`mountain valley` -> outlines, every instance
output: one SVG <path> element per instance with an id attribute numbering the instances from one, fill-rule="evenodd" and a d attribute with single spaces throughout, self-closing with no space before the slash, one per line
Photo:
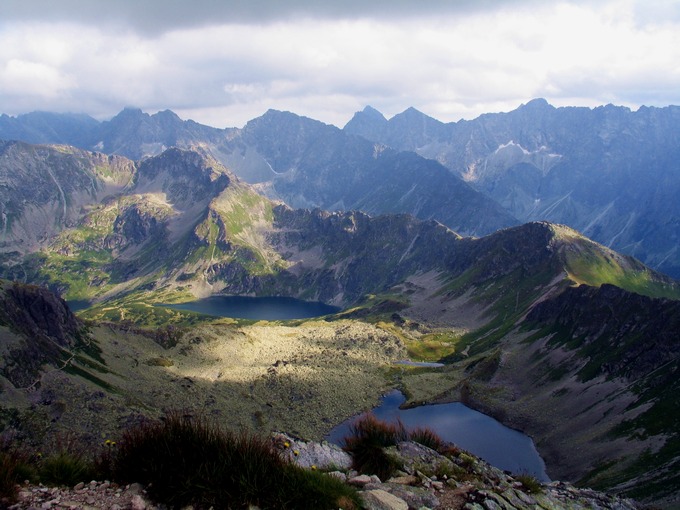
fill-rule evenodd
<path id="1" fill-rule="evenodd" d="M 439 153 L 417 150 L 441 163 L 387 147 L 397 143 L 369 131 L 377 112 L 361 127 L 361 115 L 343 130 L 284 112 L 271 111 L 240 129 L 217 130 L 179 119 L 171 111 L 149 116 L 129 109 L 108 123 L 78 118 L 32 116 L 29 131 L 27 119 L 0 118 L 0 138 L 12 132 L 44 139 L 0 143 L 0 200 L 3 226 L 0 253 L 1 298 L 0 415 L 4 427 L 37 444 L 51 441 L 57 432 L 77 431 L 94 444 L 145 416 L 156 416 L 171 408 L 207 413 L 234 429 L 281 430 L 309 439 L 319 439 L 337 423 L 374 405 L 385 390 L 398 387 L 409 397 L 408 404 L 460 400 L 532 435 L 551 475 L 670 507 L 678 503 L 680 448 L 677 376 L 679 353 L 680 283 L 630 257 L 594 241 L 569 226 L 543 221 L 518 224 L 529 214 L 519 205 L 510 213 L 487 196 L 493 179 L 471 179 L 477 190 L 442 165 L 451 163 Z M 337 305 L 343 310 L 328 317 L 294 321 L 250 321 L 212 317 L 156 306 L 220 294 L 289 296 Z M 489 174 L 551 172 L 566 163 L 551 144 L 525 155 L 528 142 L 518 136 L 510 157 Z M 440 126 L 410 111 L 408 125 L 415 150 Z M 444 361 L 445 367 L 403 367 L 392 363 L 403 358 Z M 57 296 L 88 304 L 75 317 Z M 673 245 L 671 209 L 666 230 L 655 233 Z M 524 107 L 525 114 L 547 109 L 539 103 Z M 54 142 L 100 148 L 96 152 Z M 658 208 L 673 207 L 660 195 Z"/>

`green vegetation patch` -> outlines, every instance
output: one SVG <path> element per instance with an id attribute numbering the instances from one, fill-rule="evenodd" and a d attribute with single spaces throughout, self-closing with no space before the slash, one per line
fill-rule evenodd
<path id="1" fill-rule="evenodd" d="M 456 352 L 456 347 L 462 336 L 460 333 L 450 332 L 437 332 L 424 335 L 419 338 L 413 339 L 406 339 L 405 342 L 409 359 L 417 361 L 435 362 L 452 355 Z"/>
<path id="2" fill-rule="evenodd" d="M 680 286 L 669 281 L 660 280 L 651 270 L 636 262 L 631 262 L 631 267 L 627 268 L 621 263 L 593 246 L 581 244 L 578 250 L 568 250 L 565 255 L 566 267 L 571 279 L 578 283 L 597 287 L 607 283 L 611 284 L 626 290 L 651 297 L 663 297 L 673 299 L 680 299 Z"/>
<path id="3" fill-rule="evenodd" d="M 108 288 L 107 284 L 110 278 L 109 274 L 106 270 L 106 265 L 112 261 L 110 254 L 102 252 L 90 251 L 83 251 L 73 256 L 62 255 L 54 252 L 45 252 L 44 261 L 38 270 L 37 281 L 44 282 L 47 286 L 63 289 L 62 296 L 68 300 L 88 300 Z"/>
<path id="4" fill-rule="evenodd" d="M 63 371 L 72 375 L 78 376 L 83 378 L 109 392 L 116 393 L 117 391 L 112 385 L 91 373 L 91 372 L 79 366 L 72 362 L 69 362 L 63 369 Z"/>
<path id="5" fill-rule="evenodd" d="M 81 314 L 81 318 L 96 322 L 126 322 L 135 324 L 139 326 L 158 327 L 171 324 L 177 326 L 192 326 L 215 321 L 215 317 L 190 311 L 178 310 L 167 307 L 155 306 L 154 301 L 142 295 L 137 294 L 133 297 L 128 297 L 119 299 L 89 308 Z"/>
<path id="6" fill-rule="evenodd" d="M 478 329 L 462 335 L 456 344 L 456 352 L 443 358 L 443 361 L 460 361 L 466 357 L 461 353 L 466 352 L 468 356 L 473 356 L 487 351 L 493 348 L 509 333 L 516 328 L 517 324 L 526 312 L 527 308 L 544 292 L 546 283 L 551 281 L 555 273 L 551 265 L 547 264 L 528 275 L 523 268 L 518 268 L 508 274 L 487 281 L 474 290 L 473 299 L 481 305 L 492 303 L 485 314 L 491 319 L 485 325 Z M 567 285 L 566 280 L 562 285 Z"/>

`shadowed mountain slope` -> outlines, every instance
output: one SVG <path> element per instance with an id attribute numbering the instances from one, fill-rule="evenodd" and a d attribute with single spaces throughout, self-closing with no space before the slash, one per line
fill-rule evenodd
<path id="1" fill-rule="evenodd" d="M 546 220 L 569 225 L 596 240 L 619 251 L 635 256 L 651 266 L 675 276 L 680 275 L 680 209 L 675 198 L 680 190 L 680 172 L 677 162 L 680 155 L 680 108 L 673 106 L 662 108 L 641 107 L 637 112 L 610 105 L 593 109 L 572 107 L 555 108 L 538 98 L 509 113 L 485 114 L 473 120 L 444 124 L 413 109 L 406 110 L 388 121 L 371 108 L 358 113 L 345 127 L 345 131 L 402 150 L 410 150 L 439 162 L 499 203 L 521 221 Z"/>
<path id="2" fill-rule="evenodd" d="M 360 209 L 370 214 L 393 213 L 410 213 L 422 219 L 435 219 L 464 234 L 483 235 L 518 222 L 512 215 L 438 164 L 412 154 L 398 152 L 347 134 L 335 127 L 290 113 L 271 110 L 262 116 L 249 122 L 243 129 L 218 129 L 183 120 L 168 110 L 149 115 L 136 109 L 126 109 L 111 120 L 94 126 L 86 122 L 73 132 L 72 143 L 86 149 L 124 156 L 134 160 L 157 155 L 170 147 L 207 149 L 236 175 L 250 183 L 259 183 L 258 189 L 271 198 L 283 200 L 292 207 L 318 207 L 328 210 L 345 210 Z M 0 137 L 36 140 L 29 127 L 31 116 L 5 117 L 5 129 L 0 122 Z M 46 127 L 40 142 L 64 143 L 68 136 L 60 130 L 59 136 Z M 59 116 L 55 114 L 45 117 L 44 124 L 60 125 Z M 87 130 L 91 133 L 86 140 L 77 134 Z"/>

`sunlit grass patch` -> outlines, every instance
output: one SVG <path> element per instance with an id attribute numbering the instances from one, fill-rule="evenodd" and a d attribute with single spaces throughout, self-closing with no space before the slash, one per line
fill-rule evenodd
<path id="1" fill-rule="evenodd" d="M 409 359 L 416 361 L 437 361 L 456 352 L 456 346 L 462 335 L 451 332 L 442 332 L 424 335 L 417 339 L 409 339 L 405 341 Z"/>

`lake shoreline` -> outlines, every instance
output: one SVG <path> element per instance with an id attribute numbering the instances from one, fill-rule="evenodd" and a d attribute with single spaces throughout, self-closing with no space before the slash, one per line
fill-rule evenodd
<path id="1" fill-rule="evenodd" d="M 526 472 L 545 482 L 550 481 L 545 462 L 540 455 L 532 439 L 521 431 L 506 426 L 492 417 L 471 408 L 460 402 L 453 402 L 446 404 L 426 404 L 418 406 L 402 406 L 408 400 L 401 390 L 393 389 L 382 396 L 379 405 L 366 412 L 352 417 L 337 425 L 324 438 L 329 442 L 340 445 L 342 439 L 349 434 L 352 424 L 366 414 L 371 414 L 381 420 L 394 423 L 399 422 L 411 429 L 423 427 L 431 429 L 445 441 L 455 444 L 501 469 L 519 474 Z"/>

